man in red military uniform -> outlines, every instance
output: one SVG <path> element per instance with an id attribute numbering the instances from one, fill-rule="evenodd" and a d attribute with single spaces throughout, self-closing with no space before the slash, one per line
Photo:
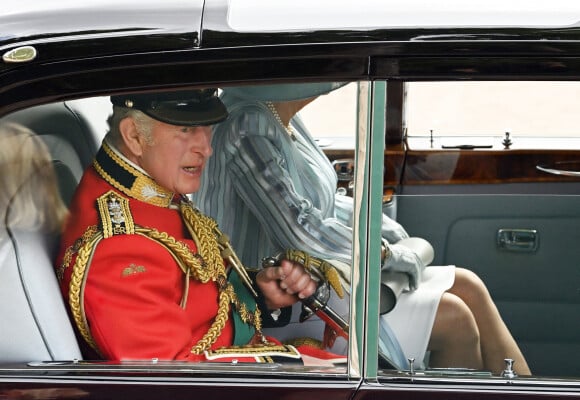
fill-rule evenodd
<path id="1" fill-rule="evenodd" d="M 302 265 L 284 259 L 278 267 L 266 268 L 249 275 L 243 267 L 234 262 L 224 263 L 224 259 L 236 260 L 227 241 L 212 219 L 200 213 L 183 194 L 198 190 L 205 162 L 211 154 L 211 125 L 224 120 L 228 113 L 213 89 L 173 93 L 112 96 L 114 111 L 109 120 L 110 129 L 92 165 L 85 173 L 74 196 L 56 267 L 63 295 L 80 336 L 98 357 L 109 360 L 148 359 L 201 361 L 233 358 L 243 361 L 268 361 L 276 357 L 301 358 L 293 346 L 284 346 L 261 335 L 262 320 L 282 324 L 287 317 L 276 312 L 313 293 L 317 285 Z"/>

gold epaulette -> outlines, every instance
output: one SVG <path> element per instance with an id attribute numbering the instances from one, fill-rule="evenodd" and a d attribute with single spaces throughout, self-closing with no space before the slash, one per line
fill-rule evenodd
<path id="1" fill-rule="evenodd" d="M 123 234 L 135 234 L 135 225 L 129 207 L 129 200 L 110 189 L 110 191 L 97 198 L 97 205 L 100 218 L 101 228 L 104 238 L 108 238 L 114 235 Z"/>
<path id="2" fill-rule="evenodd" d="M 98 241 L 94 240 L 98 237 L 105 238 L 120 234 L 135 233 L 135 225 L 129 207 L 128 199 L 123 197 L 112 190 L 97 198 L 97 205 L 100 218 L 100 222 L 99 226 L 94 225 L 88 226 L 82 236 L 66 249 L 61 264 L 57 269 L 57 276 L 60 282 L 64 277 L 64 272 L 70 266 L 72 259 L 86 243 L 90 242 L 95 246 Z"/>

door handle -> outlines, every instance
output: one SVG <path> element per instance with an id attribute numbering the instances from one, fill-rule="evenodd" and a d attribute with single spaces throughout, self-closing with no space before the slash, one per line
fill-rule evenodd
<path id="1" fill-rule="evenodd" d="M 570 176 L 576 177 L 580 176 L 580 161 L 561 161 L 553 163 L 552 165 L 537 165 L 535 168 L 543 172 L 555 175 Z"/>
<path id="2" fill-rule="evenodd" d="M 533 229 L 499 229 L 497 233 L 497 245 L 501 250 L 520 252 L 534 252 L 537 250 L 539 242 L 539 233 Z"/>

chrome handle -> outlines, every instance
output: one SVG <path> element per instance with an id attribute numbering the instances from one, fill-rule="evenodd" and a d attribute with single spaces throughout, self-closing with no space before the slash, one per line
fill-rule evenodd
<path id="1" fill-rule="evenodd" d="M 534 252 L 537 250 L 539 241 L 539 235 L 537 231 L 532 229 L 499 229 L 497 233 L 497 246 L 501 249 L 509 251 L 524 252 Z"/>
<path id="2" fill-rule="evenodd" d="M 580 177 L 580 161 L 560 161 L 562 162 L 557 162 L 552 165 L 537 165 L 535 168 L 546 173 L 555 175 Z"/>

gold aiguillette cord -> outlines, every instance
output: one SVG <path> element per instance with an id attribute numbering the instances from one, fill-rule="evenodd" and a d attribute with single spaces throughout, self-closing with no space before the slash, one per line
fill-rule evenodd
<path id="1" fill-rule="evenodd" d="M 237 256 L 230 244 L 228 236 L 222 232 L 216 229 L 216 234 L 222 258 L 227 259 L 229 263 L 236 271 L 248 289 L 252 292 L 253 296 L 257 298 L 258 295 L 253 286 L 252 281 L 242 263 Z"/>

